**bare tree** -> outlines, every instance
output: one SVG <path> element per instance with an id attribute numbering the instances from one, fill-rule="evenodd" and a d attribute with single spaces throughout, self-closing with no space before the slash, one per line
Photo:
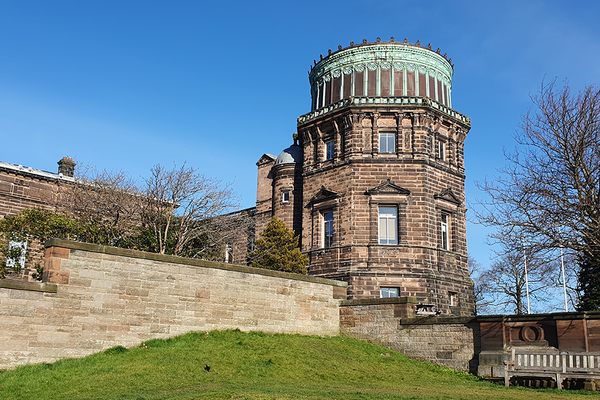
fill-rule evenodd
<path id="1" fill-rule="evenodd" d="M 489 283 L 485 276 L 486 271 L 482 268 L 481 264 L 474 259 L 470 254 L 468 260 L 468 265 L 469 273 L 473 282 L 475 306 L 475 313 L 476 315 L 489 313 L 492 309 L 494 304 L 493 300 L 489 295 L 490 292 Z"/>
<path id="2" fill-rule="evenodd" d="M 143 212 L 143 223 L 151 230 L 156 251 L 162 254 L 167 254 L 194 256 L 200 256 L 202 246 L 194 246 L 195 250 L 189 245 L 207 240 L 212 241 L 216 240 L 215 233 L 225 231 L 218 224 L 220 220 L 215 218 L 234 206 L 230 188 L 202 176 L 194 169 L 184 164 L 172 169 L 166 169 L 158 164 L 151 169 L 150 177 L 146 181 Z"/>
<path id="3" fill-rule="evenodd" d="M 507 250 L 500 255 L 490 268 L 481 275 L 480 280 L 485 282 L 485 296 L 490 307 L 503 312 L 512 312 L 516 314 L 523 314 L 527 312 L 527 290 L 531 301 L 534 303 L 534 309 L 540 311 L 544 308 L 544 304 L 547 300 L 548 289 L 552 284 L 552 277 L 550 273 L 550 266 L 536 254 L 526 250 L 522 251 L 513 248 Z M 527 263 L 527 276 L 525 272 L 525 263 Z"/>
<path id="4" fill-rule="evenodd" d="M 68 192 L 68 207 L 65 211 L 72 213 L 77 220 L 87 226 L 83 240 L 115 246 L 129 246 L 128 240 L 135 234 L 135 230 L 139 227 L 141 215 L 142 196 L 132 180 L 123 173 L 112 173 L 104 171 L 99 173 L 94 173 L 78 178 L 77 183 L 71 186 Z"/>
<path id="5" fill-rule="evenodd" d="M 482 205 L 484 210 L 478 217 L 481 223 L 499 228 L 503 235 L 531 244 L 534 250 L 544 249 L 550 251 L 563 247 L 578 255 L 580 266 L 585 266 L 585 279 L 580 279 L 583 298 L 580 307 L 587 309 L 600 307 L 600 88 L 589 86 L 576 95 L 572 94 L 568 86 L 559 88 L 553 83 L 541 85 L 539 93 L 532 99 L 538 110 L 525 116 L 521 131 L 516 138 L 520 149 L 506 156 L 510 166 L 504 170 L 501 178 L 495 182 L 485 182 L 481 187 L 489 196 L 489 201 Z M 597 299 L 588 304 L 586 298 L 591 297 Z"/>

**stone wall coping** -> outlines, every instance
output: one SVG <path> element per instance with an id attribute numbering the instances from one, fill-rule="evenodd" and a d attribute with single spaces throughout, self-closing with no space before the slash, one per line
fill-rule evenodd
<path id="1" fill-rule="evenodd" d="M 7 278 L 3 278 L 5 279 L 0 279 L 0 288 L 20 290 L 36 291 L 38 292 L 57 293 L 57 285 L 53 283 L 32 282 Z"/>
<path id="2" fill-rule="evenodd" d="M 394 304 L 417 304 L 416 297 L 408 296 L 403 297 L 389 298 L 377 298 L 355 299 L 343 300 L 339 306 L 362 306 L 371 305 Z"/>
<path id="3" fill-rule="evenodd" d="M 400 325 L 439 325 L 456 324 L 460 324 L 465 325 L 476 321 L 476 317 L 454 316 L 417 316 L 412 318 L 404 318 L 400 319 Z"/>
<path id="4" fill-rule="evenodd" d="M 475 317 L 478 322 L 519 322 L 534 321 L 553 320 L 594 319 L 600 319 L 600 311 L 589 311 L 585 312 L 565 312 L 517 315 L 482 315 Z"/>
<path id="5" fill-rule="evenodd" d="M 592 312 L 568 312 L 540 314 L 516 315 L 484 315 L 468 317 L 448 316 L 427 316 L 401 319 L 399 324 L 406 325 L 422 325 L 445 324 L 463 324 L 487 322 L 529 322 L 549 320 L 559 320 L 600 319 L 600 311 Z"/>
<path id="6" fill-rule="evenodd" d="M 59 239 L 49 239 L 45 244 L 45 248 L 52 247 L 58 247 L 89 252 L 142 259 L 170 263 L 186 265 L 196 267 L 218 269 L 273 277 L 328 285 L 340 287 L 348 287 L 346 282 L 311 276 L 292 273 L 256 268 L 242 265 L 225 263 L 161 254 L 88 243 Z"/>

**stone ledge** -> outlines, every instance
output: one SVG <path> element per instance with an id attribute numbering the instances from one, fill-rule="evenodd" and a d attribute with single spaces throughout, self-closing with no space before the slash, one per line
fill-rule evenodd
<path id="1" fill-rule="evenodd" d="M 345 300 L 341 302 L 340 306 L 360 306 L 373 305 L 396 304 L 417 304 L 416 297 L 406 296 L 407 297 L 387 298 L 375 298 L 359 299 L 355 299 Z"/>
<path id="2" fill-rule="evenodd" d="M 506 315 L 481 315 L 476 317 L 477 322 L 512 322 L 533 321 L 554 320 L 587 319 L 600 319 L 600 311 L 587 311 L 585 312 L 561 312 L 541 314 Z"/>
<path id="3" fill-rule="evenodd" d="M 327 285 L 339 287 L 348 287 L 346 282 L 292 273 L 255 268 L 242 265 L 223 263 L 182 257 L 141 251 L 108 246 L 73 241 L 60 239 L 49 239 L 45 244 L 45 248 L 52 247 L 60 247 L 75 250 L 141 259 L 192 266 L 196 267 L 209 268 L 260 275 Z"/>
<path id="4" fill-rule="evenodd" d="M 400 325 L 434 325 L 457 324 L 466 324 L 471 323 L 477 321 L 475 317 L 465 317 L 443 316 L 424 316 L 420 317 L 416 316 L 418 317 L 401 319 L 400 321 Z"/>
<path id="5" fill-rule="evenodd" d="M 24 290 L 42 292 L 53 293 L 57 293 L 57 285 L 52 283 L 32 282 L 10 279 L 0 279 L 0 288 L 19 290 Z"/>

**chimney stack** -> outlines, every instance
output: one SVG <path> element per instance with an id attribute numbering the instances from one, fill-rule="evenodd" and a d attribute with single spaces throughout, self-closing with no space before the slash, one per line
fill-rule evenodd
<path id="1" fill-rule="evenodd" d="M 76 163 L 75 162 L 71 157 L 65 156 L 57 162 L 58 166 L 58 173 L 63 175 L 64 176 L 73 177 Z"/>

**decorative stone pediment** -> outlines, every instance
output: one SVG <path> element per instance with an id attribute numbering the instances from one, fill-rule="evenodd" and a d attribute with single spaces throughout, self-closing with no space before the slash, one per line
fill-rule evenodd
<path id="1" fill-rule="evenodd" d="M 446 188 L 439 193 L 435 195 L 434 196 L 435 199 L 439 200 L 443 200 L 453 204 L 458 205 L 457 206 L 461 204 L 461 201 L 457 195 L 450 188 Z"/>
<path id="2" fill-rule="evenodd" d="M 323 185 L 318 192 L 311 198 L 307 204 L 307 207 L 313 205 L 324 202 L 337 199 L 339 196 L 339 194 L 330 190 L 326 189 Z"/>
<path id="3" fill-rule="evenodd" d="M 370 195 L 381 195 L 379 194 L 388 195 L 401 195 L 406 196 L 410 195 L 410 191 L 394 183 L 389 179 L 380 185 L 373 188 L 367 190 L 365 194 Z"/>
<path id="4" fill-rule="evenodd" d="M 259 159 L 256 164 L 257 166 L 265 164 L 272 162 L 274 162 L 276 158 L 275 156 L 267 153 L 264 153 Z"/>

